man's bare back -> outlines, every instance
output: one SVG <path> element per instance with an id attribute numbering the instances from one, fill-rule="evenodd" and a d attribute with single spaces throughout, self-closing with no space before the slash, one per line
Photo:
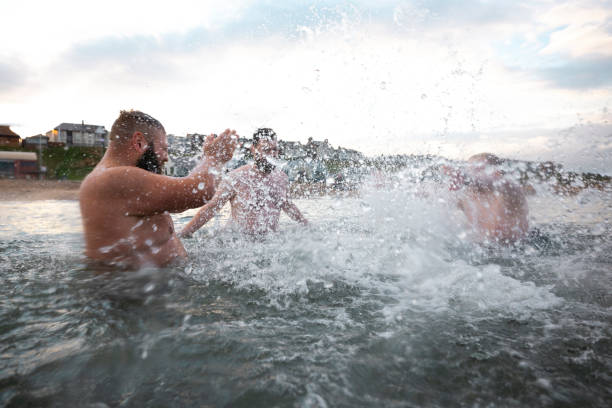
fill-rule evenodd
<path id="1" fill-rule="evenodd" d="M 486 153 L 471 156 L 466 174 L 449 168 L 444 169 L 445 173 L 452 176 L 451 190 L 458 190 L 458 206 L 464 213 L 469 224 L 480 240 L 488 240 L 503 243 L 511 243 L 526 236 L 529 228 L 528 217 L 528 205 L 523 189 L 513 181 L 506 178 L 496 168 L 501 161 L 496 156 Z"/>
<path id="2" fill-rule="evenodd" d="M 498 180 L 496 186 L 490 190 L 478 190 L 468 189 L 458 203 L 459 207 L 464 213 L 470 225 L 481 238 L 501 242 L 513 242 L 525 236 L 528 230 L 528 214 L 527 203 L 522 188 L 508 181 Z"/>
<path id="3" fill-rule="evenodd" d="M 139 214 L 133 211 L 131 200 L 115 199 L 112 192 L 106 191 L 107 187 L 112 188 L 112 184 L 106 183 L 100 175 L 109 169 L 97 167 L 82 183 L 80 194 L 81 210 L 86 236 L 86 247 L 85 254 L 88 258 L 133 268 L 138 268 L 145 265 L 161 266 L 170 263 L 173 259 L 183 257 L 187 254 L 182 244 L 175 233 L 173 222 L 168 212 L 147 215 Z M 132 168 L 111 171 L 121 178 L 131 178 L 130 172 L 141 170 Z M 146 193 L 141 199 L 146 201 Z M 143 175 L 135 175 L 135 179 Z"/>
<path id="4" fill-rule="evenodd" d="M 195 168 L 186 178 L 174 178 L 159 174 L 168 157 L 166 135 L 158 121 L 141 112 L 122 112 L 113 126 L 109 148 L 101 161 L 82 183 L 79 195 L 86 247 L 85 254 L 90 259 L 132 269 L 148 266 L 163 266 L 186 256 L 186 252 L 175 231 L 170 213 L 197 207 L 213 196 L 215 189 L 215 173 L 225 161 L 229 160 L 235 146 L 234 133 L 227 130 L 216 140 L 208 139 L 205 149 L 206 159 Z"/>

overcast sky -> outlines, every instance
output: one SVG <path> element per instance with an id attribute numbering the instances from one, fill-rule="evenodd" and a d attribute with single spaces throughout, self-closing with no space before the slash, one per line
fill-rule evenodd
<path id="1" fill-rule="evenodd" d="M 62 122 L 84 122 L 109 127 L 121 109 L 137 108 L 155 116 L 172 134 L 207 133 L 230 127 L 247 136 L 260 126 L 273 127 L 284 140 L 328 139 L 332 145 L 355 148 L 369 155 L 381 153 L 434 153 L 461 159 L 485 150 L 512 158 L 555 160 L 574 168 L 612 172 L 612 1 L 485 0 L 357 1 L 191 1 L 175 0 L 155 6 L 146 1 L 1 1 L 2 13 L 0 56 L 0 123 L 7 123 L 23 137 L 46 132 Z"/>

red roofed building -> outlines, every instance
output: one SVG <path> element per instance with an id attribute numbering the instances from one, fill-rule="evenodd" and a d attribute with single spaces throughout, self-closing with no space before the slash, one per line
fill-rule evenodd
<path id="1" fill-rule="evenodd" d="M 21 146 L 22 141 L 21 137 L 12 131 L 9 126 L 5 125 L 0 125 L 0 146 L 19 147 Z"/>

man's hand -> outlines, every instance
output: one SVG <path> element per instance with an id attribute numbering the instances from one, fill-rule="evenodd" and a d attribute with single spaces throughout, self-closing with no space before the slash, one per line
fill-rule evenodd
<path id="1" fill-rule="evenodd" d="M 224 132 L 217 136 L 213 134 L 206 137 L 203 147 L 203 150 L 206 157 L 215 161 L 216 162 L 224 163 L 228 161 L 232 158 L 234 150 L 236 149 L 238 136 L 235 130 L 226 129 Z"/>

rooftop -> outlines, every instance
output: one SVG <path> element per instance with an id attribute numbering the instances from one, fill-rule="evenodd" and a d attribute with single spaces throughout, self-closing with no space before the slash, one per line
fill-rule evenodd
<path id="1" fill-rule="evenodd" d="M 58 129 L 69 131 L 82 131 L 84 127 L 86 131 L 91 133 L 96 132 L 96 131 L 101 128 L 105 131 L 104 126 L 100 125 L 83 124 L 77 123 L 61 123 L 61 124 L 55 127 L 54 129 Z"/>
<path id="2" fill-rule="evenodd" d="M 20 137 L 20 136 L 12 131 L 8 125 L 0 125 L 0 136 Z"/>

